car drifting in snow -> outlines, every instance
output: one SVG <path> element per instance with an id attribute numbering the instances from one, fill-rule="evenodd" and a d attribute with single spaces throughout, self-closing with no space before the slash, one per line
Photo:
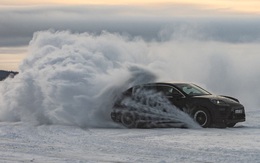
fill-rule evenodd
<path id="1" fill-rule="evenodd" d="M 232 127 L 236 125 L 236 123 L 245 121 L 245 111 L 243 105 L 235 98 L 227 96 L 214 95 L 194 84 L 188 83 L 151 83 L 147 84 L 139 85 L 130 88 L 122 94 L 122 96 L 117 100 L 111 113 L 111 117 L 113 121 L 121 123 L 126 127 L 130 128 L 141 127 L 147 128 L 154 127 L 187 127 L 183 121 L 176 116 L 176 110 L 188 113 L 201 127 Z"/>

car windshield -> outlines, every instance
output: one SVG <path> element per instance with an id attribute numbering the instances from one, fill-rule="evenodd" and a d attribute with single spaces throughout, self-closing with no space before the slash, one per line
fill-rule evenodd
<path id="1" fill-rule="evenodd" d="M 175 86 L 181 90 L 181 91 L 190 96 L 197 96 L 206 95 L 210 95 L 210 93 L 203 89 L 198 86 L 197 86 L 193 84 L 175 84 Z"/>

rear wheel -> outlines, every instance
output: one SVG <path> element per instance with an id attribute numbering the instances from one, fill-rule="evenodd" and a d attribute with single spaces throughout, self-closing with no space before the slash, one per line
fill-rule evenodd
<path id="1" fill-rule="evenodd" d="M 136 127 L 136 117 L 137 117 L 135 113 L 131 112 L 125 112 L 121 117 L 121 122 L 124 126 L 128 128 L 132 128 Z"/>
<path id="2" fill-rule="evenodd" d="M 203 108 L 198 108 L 200 109 L 196 109 L 193 114 L 193 117 L 194 119 L 200 126 L 206 128 L 204 127 L 209 127 L 211 123 L 211 118 L 209 113 L 207 109 Z"/>

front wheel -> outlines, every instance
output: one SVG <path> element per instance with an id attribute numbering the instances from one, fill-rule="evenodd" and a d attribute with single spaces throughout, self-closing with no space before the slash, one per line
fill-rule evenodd
<path id="1" fill-rule="evenodd" d="M 124 126 L 128 128 L 132 128 L 136 127 L 136 114 L 132 112 L 125 112 L 121 117 L 121 122 Z"/>
<path id="2" fill-rule="evenodd" d="M 197 109 L 196 109 L 193 114 L 193 117 L 196 122 L 202 127 L 205 128 L 210 126 L 211 122 L 211 118 L 209 113 L 207 109 L 201 108 Z"/>

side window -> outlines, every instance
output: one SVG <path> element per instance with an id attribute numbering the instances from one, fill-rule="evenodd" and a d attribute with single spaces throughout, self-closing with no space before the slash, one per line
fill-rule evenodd
<path id="1" fill-rule="evenodd" d="M 133 88 L 132 95 L 132 99 L 137 102 L 139 102 L 146 105 L 148 104 L 149 105 L 154 105 L 150 103 L 154 101 L 150 100 L 149 100 L 154 93 L 155 93 L 156 89 L 157 88 L 153 85 L 138 85 L 140 86 L 136 86 Z"/>
<path id="2" fill-rule="evenodd" d="M 156 87 L 152 85 L 137 85 L 139 86 L 135 86 L 132 91 L 132 93 L 133 95 L 137 93 L 140 93 L 144 91 L 156 91 Z"/>
<path id="3" fill-rule="evenodd" d="M 153 85 L 145 85 L 145 87 L 144 85 L 142 89 L 146 91 L 150 91 L 155 92 L 156 91 L 156 87 Z"/>
<path id="4" fill-rule="evenodd" d="M 161 92 L 166 96 L 172 96 L 177 95 L 181 96 L 180 92 L 178 91 L 174 88 L 170 86 L 158 86 L 157 88 L 159 92 Z"/>
<path id="5" fill-rule="evenodd" d="M 192 87 L 186 87 L 186 86 L 181 89 L 186 93 L 190 95 L 193 94 L 200 94 L 203 92 L 198 91 L 200 90 L 195 89 Z"/>
<path id="6" fill-rule="evenodd" d="M 171 96 L 172 94 L 172 87 L 166 86 L 157 86 L 158 91 L 162 93 L 166 96 Z"/>

